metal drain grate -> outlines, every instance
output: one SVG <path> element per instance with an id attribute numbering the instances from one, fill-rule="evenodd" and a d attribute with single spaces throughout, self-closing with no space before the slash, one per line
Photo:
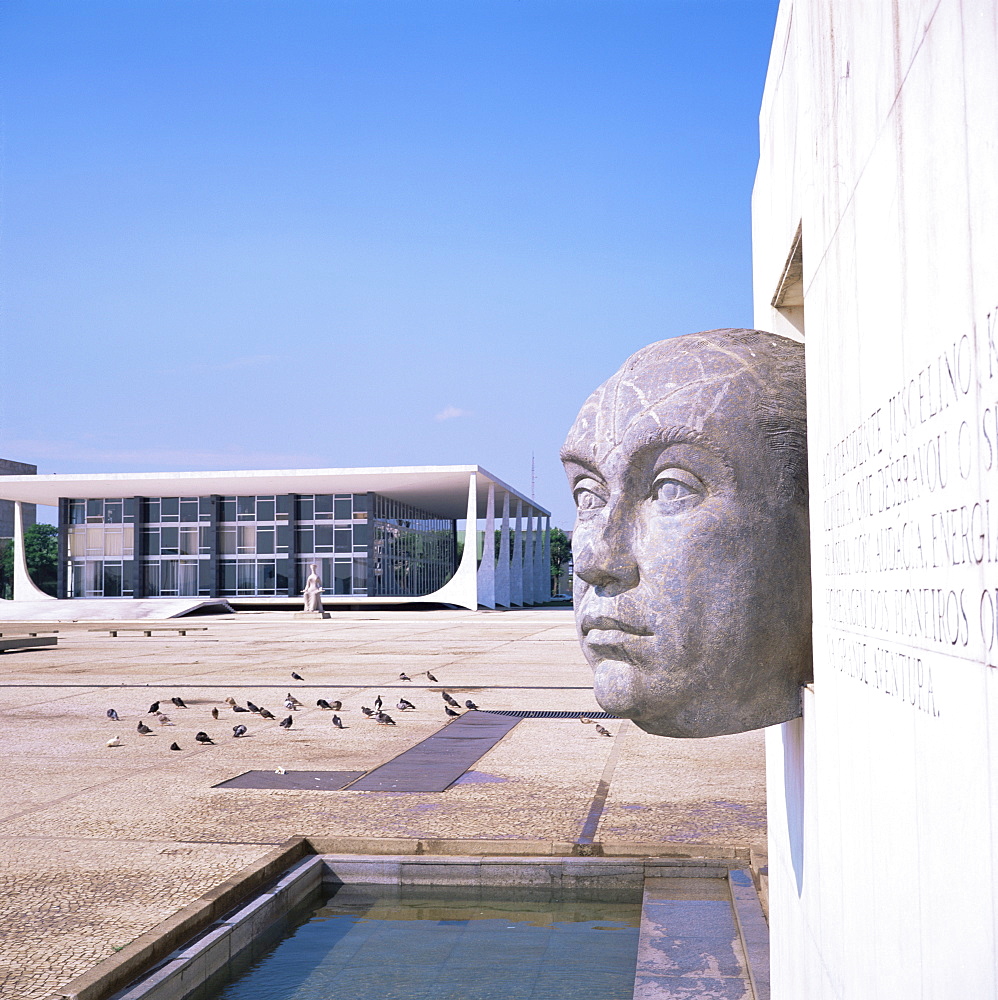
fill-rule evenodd
<path id="1" fill-rule="evenodd" d="M 611 713 L 603 712 L 581 711 L 546 711 L 524 710 L 497 710 L 489 709 L 490 714 L 523 719 L 528 718 L 554 718 L 565 719 L 572 718 L 577 719 L 581 716 L 595 720 L 611 720 L 619 718 Z"/>

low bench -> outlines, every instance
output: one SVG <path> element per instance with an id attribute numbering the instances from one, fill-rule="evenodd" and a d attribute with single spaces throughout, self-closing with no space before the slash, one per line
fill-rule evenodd
<path id="1" fill-rule="evenodd" d="M 180 626 L 174 627 L 164 626 L 162 627 L 119 627 L 109 628 L 89 629 L 90 632 L 108 632 L 110 636 L 115 637 L 121 632 L 140 632 L 147 637 L 151 636 L 153 632 L 175 632 L 185 636 L 190 631 L 202 631 L 207 630 L 207 626 Z"/>
<path id="2" fill-rule="evenodd" d="M 26 635 L 30 637 L 41 635 L 59 634 L 59 629 L 45 630 L 39 629 L 34 631 L 22 632 L 24 631 L 10 632 L 6 633 L 7 637 L 16 636 L 21 636 Z M 0 637 L 4 636 L 4 632 L 0 630 Z"/>
<path id="3" fill-rule="evenodd" d="M 54 646 L 58 644 L 58 639 L 55 635 L 37 636 L 32 633 L 28 636 L 0 639 L 0 652 L 5 652 L 9 650 Z"/>

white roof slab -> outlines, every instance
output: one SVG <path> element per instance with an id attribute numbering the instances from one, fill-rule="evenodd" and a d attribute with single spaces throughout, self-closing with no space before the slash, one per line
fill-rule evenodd
<path id="1" fill-rule="evenodd" d="M 467 511 L 469 474 L 477 473 L 478 517 L 485 517 L 489 483 L 495 484 L 497 497 L 507 493 L 524 502 L 524 511 L 547 516 L 550 512 L 477 465 L 457 466 L 386 467 L 333 469 L 296 469 L 239 471 L 28 475 L 24 476 L 0 476 L 0 499 L 55 506 L 61 497 L 86 498 L 149 496 L 259 495 L 295 493 L 302 494 L 364 493 L 371 491 L 410 504 L 447 519 L 465 519 Z"/>

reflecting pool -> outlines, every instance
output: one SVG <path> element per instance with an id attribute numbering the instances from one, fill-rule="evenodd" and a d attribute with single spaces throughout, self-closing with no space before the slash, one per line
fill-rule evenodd
<path id="1" fill-rule="evenodd" d="M 238 958 L 195 995 L 198 1000 L 329 1000 L 337 998 L 392 1000 L 632 1000 L 641 907 L 641 890 L 578 890 L 566 895 L 544 890 L 464 887 L 343 885 L 331 896 L 317 901 Z"/>

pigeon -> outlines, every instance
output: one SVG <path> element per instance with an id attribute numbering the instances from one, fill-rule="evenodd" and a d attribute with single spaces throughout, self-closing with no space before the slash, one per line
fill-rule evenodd
<path id="1" fill-rule="evenodd" d="M 111 708 L 106 711 L 106 716 L 110 719 L 116 721 L 120 721 L 119 716 L 115 709 Z"/>
<path id="2" fill-rule="evenodd" d="M 323 710 L 332 710 L 332 707 L 329 702 L 324 699 L 319 698 L 316 703 L 317 707 Z"/>
<path id="3" fill-rule="evenodd" d="M 396 724 L 394 720 L 390 716 L 383 712 L 380 711 L 376 713 L 375 718 L 378 724 L 395 726 Z"/>
<path id="4" fill-rule="evenodd" d="M 369 718 L 374 716 L 374 710 L 371 709 L 365 706 L 361 706 L 361 711 Z"/>
<path id="5" fill-rule="evenodd" d="M 137 727 L 137 732 L 142 735 L 146 735 L 151 734 L 153 730 L 140 721 Z"/>
<path id="6" fill-rule="evenodd" d="M 281 767 L 277 767 L 279 768 L 276 768 L 274 773 L 282 775 L 287 773 L 285 768 Z"/>
<path id="7" fill-rule="evenodd" d="M 401 711 L 411 710 L 415 709 L 414 704 L 404 698 L 400 698 L 399 702 L 397 704 L 397 709 Z"/>
<path id="8" fill-rule="evenodd" d="M 174 724 L 170 718 L 163 713 L 157 713 L 157 719 L 160 725 L 165 726 L 173 726 Z"/>
<path id="9" fill-rule="evenodd" d="M 225 702 L 231 706 L 233 706 L 236 704 L 235 699 L 230 696 L 229 696 L 224 699 Z"/>
<path id="10" fill-rule="evenodd" d="M 379 694 L 374 701 L 375 710 L 380 711 L 383 705 L 382 697 Z"/>
<path id="11" fill-rule="evenodd" d="M 292 725 L 293 721 L 293 716 L 289 715 L 288 717 L 282 720 L 278 725 L 286 730 L 290 729 Z"/>
<path id="12" fill-rule="evenodd" d="M 232 707 L 233 712 L 242 713 L 246 713 L 250 711 L 249 709 L 241 706 L 235 703 Z"/>
<path id="13" fill-rule="evenodd" d="M 237 725 L 233 727 L 233 737 L 237 738 L 241 737 L 245 735 L 247 731 L 247 727 L 244 725 Z"/>
<path id="14" fill-rule="evenodd" d="M 612 733 L 600 725 L 596 724 L 596 731 L 602 736 L 611 737 Z"/>
<path id="15" fill-rule="evenodd" d="M 108 740 L 105 746 L 110 747 L 119 747 L 124 745 L 119 736 L 115 736 Z"/>
<path id="16" fill-rule="evenodd" d="M 170 699 L 174 706 L 180 709 L 188 709 L 186 705 L 181 697 L 177 696 Z"/>
<path id="17" fill-rule="evenodd" d="M 292 670 L 291 675 L 292 679 L 299 681 L 304 681 L 304 678 L 296 672 Z"/>
<path id="18" fill-rule="evenodd" d="M 158 712 L 160 707 L 160 701 L 154 701 L 150 706 L 148 710 L 147 714 L 154 714 Z"/>
<path id="19" fill-rule="evenodd" d="M 290 711 L 294 711 L 298 709 L 295 702 L 292 698 L 287 698 L 284 702 L 284 708 Z"/>
<path id="20" fill-rule="evenodd" d="M 211 712 L 213 719 L 217 720 L 219 717 L 219 711 L 217 707 L 213 707 Z"/>
<path id="21" fill-rule="evenodd" d="M 466 700 L 465 707 L 470 710 L 477 710 L 478 706 L 474 702 L 470 700 Z"/>
<path id="22" fill-rule="evenodd" d="M 333 726 L 339 729 L 345 728 L 341 719 L 338 715 L 334 714 L 332 717 L 332 722 Z"/>
<path id="23" fill-rule="evenodd" d="M 399 680 L 404 681 L 411 681 L 411 677 L 410 677 L 402 671 L 399 675 Z"/>
<path id="24" fill-rule="evenodd" d="M 334 711 L 340 711 L 342 707 L 342 703 L 339 699 L 330 704 L 330 708 Z"/>
<path id="25" fill-rule="evenodd" d="M 276 718 L 270 711 L 264 708 L 261 708 L 259 713 L 262 718 L 272 720 Z"/>
<path id="26" fill-rule="evenodd" d="M 196 741 L 202 744 L 209 744 L 214 745 L 214 741 L 203 731 L 199 731 L 195 736 Z"/>
<path id="27" fill-rule="evenodd" d="M 579 715 L 579 721 L 584 724 L 591 724 L 594 720 L 584 715 Z"/>
<path id="28" fill-rule="evenodd" d="M 255 713 L 259 713 L 260 709 L 255 704 L 248 700 L 247 701 L 247 707 L 250 712 Z"/>
<path id="29" fill-rule="evenodd" d="M 437 678 L 429 671 L 426 671 L 426 676 L 428 680 L 434 683 L 438 682 Z"/>
<path id="30" fill-rule="evenodd" d="M 448 716 L 455 717 L 459 717 L 461 713 L 452 710 L 449 706 L 445 705 L 445 711 Z"/>
<path id="31" fill-rule="evenodd" d="M 294 703 L 298 708 L 303 707 L 303 703 L 302 703 L 289 692 L 288 691 L 286 698 Z"/>
<path id="32" fill-rule="evenodd" d="M 182 750 L 178 743 L 172 742 L 169 749 L 172 751 L 178 751 Z"/>
<path id="33" fill-rule="evenodd" d="M 459 703 L 451 696 L 446 692 L 442 692 L 442 696 L 444 701 L 449 705 L 456 708 L 460 707 Z"/>

